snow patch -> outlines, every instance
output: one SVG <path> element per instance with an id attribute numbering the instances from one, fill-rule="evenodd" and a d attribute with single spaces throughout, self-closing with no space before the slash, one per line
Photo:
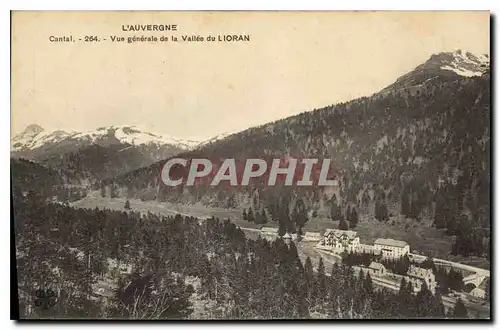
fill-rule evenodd
<path id="1" fill-rule="evenodd" d="M 122 125 L 116 126 L 100 127 L 93 131 L 79 132 L 67 132 L 59 130 L 49 131 L 29 129 L 27 129 L 22 133 L 14 137 L 11 141 L 11 150 L 15 152 L 27 149 L 31 150 L 39 148 L 45 145 L 55 144 L 67 140 L 80 140 L 95 143 L 100 140 L 104 140 L 108 138 L 113 137 L 122 143 L 126 143 L 135 146 L 154 144 L 155 145 L 170 145 L 189 150 L 194 148 L 200 144 L 200 141 L 188 139 L 181 139 L 162 134 L 148 132 L 144 129 L 137 126 Z"/>
<path id="2" fill-rule="evenodd" d="M 480 76 L 483 74 L 480 72 L 468 70 L 460 67 L 453 67 L 446 65 L 447 66 L 442 66 L 441 69 L 446 70 L 452 71 L 456 73 L 461 76 L 470 77 L 476 76 Z"/>
<path id="3" fill-rule="evenodd" d="M 476 55 L 459 50 L 452 53 L 452 60 L 445 65 L 441 66 L 441 69 L 446 70 L 452 71 L 461 76 L 470 77 L 476 76 L 480 76 L 483 74 L 482 70 L 482 66 L 489 65 L 489 57 L 486 55 Z"/>

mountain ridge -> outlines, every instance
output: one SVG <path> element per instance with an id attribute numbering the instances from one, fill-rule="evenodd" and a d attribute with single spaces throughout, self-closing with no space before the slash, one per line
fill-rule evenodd
<path id="1" fill-rule="evenodd" d="M 457 79 L 461 77 L 468 77 L 481 76 L 484 72 L 485 66 L 489 66 L 489 55 L 484 54 L 478 55 L 460 49 L 452 52 L 442 52 L 431 55 L 429 59 L 423 63 L 417 66 L 412 70 L 396 79 L 394 83 L 382 89 L 381 92 L 397 91 L 406 89 L 417 88 L 432 80 L 439 79 L 441 82 L 448 79 Z"/>
<path id="2" fill-rule="evenodd" d="M 123 143 L 137 146 L 150 144 L 161 145 L 171 145 L 183 149 L 192 149 L 202 142 L 186 139 L 181 139 L 162 134 L 147 132 L 143 128 L 136 125 L 115 125 L 99 127 L 94 130 L 79 132 L 75 131 L 67 132 L 63 130 L 45 130 L 40 126 L 35 124 L 31 124 L 22 132 L 11 139 L 11 148 L 13 152 L 32 150 L 42 147 L 47 144 L 56 144 L 70 139 L 79 140 L 83 142 L 101 144 L 105 145 Z"/>
<path id="3" fill-rule="evenodd" d="M 22 158 L 65 171 L 74 183 L 94 182 L 145 166 L 152 164 L 157 161 L 186 150 L 190 150 L 198 145 L 198 141 L 177 139 L 169 136 L 147 132 L 143 129 L 135 125 L 117 125 L 101 127 L 91 131 L 79 132 L 74 131 L 68 132 L 61 130 L 44 130 L 40 125 L 32 124 L 27 126 L 25 130 L 11 139 L 11 157 L 18 159 Z"/>
<path id="4" fill-rule="evenodd" d="M 328 218 L 330 205 L 337 205 L 342 217 L 348 208 L 355 208 L 366 218 L 385 222 L 393 216 L 411 219 L 415 222 L 446 229 L 446 234 L 457 236 L 451 251 L 481 256 L 485 254 L 484 242 L 489 236 L 490 138 L 490 76 L 486 71 L 482 75 L 464 76 L 440 67 L 444 64 L 434 58 L 406 75 L 405 88 L 391 88 L 372 95 L 310 111 L 242 131 L 198 149 L 180 154 L 175 157 L 216 159 L 231 158 L 241 159 L 258 157 L 331 158 L 339 170 L 339 188 L 335 190 L 296 187 L 238 186 L 231 189 L 216 186 L 164 187 L 158 181 L 163 161 L 118 176 L 102 183 L 111 186 L 123 196 L 176 203 L 201 204 L 223 208 L 249 207 L 260 212 L 279 209 L 290 210 L 297 201 L 302 200 L 307 209 L 323 219 Z M 282 229 L 292 233 L 303 224 L 294 223 L 291 212 Z M 429 80 L 421 72 L 438 73 L 438 78 Z"/>

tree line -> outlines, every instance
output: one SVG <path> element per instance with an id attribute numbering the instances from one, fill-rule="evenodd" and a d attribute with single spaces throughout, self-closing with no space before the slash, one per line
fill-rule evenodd
<path id="1" fill-rule="evenodd" d="M 194 217 L 166 216 L 94 209 L 75 209 L 68 206 L 23 198 L 19 200 L 14 214 L 16 237 L 20 308 L 23 317 L 162 318 L 187 318 L 193 313 L 192 294 L 197 293 L 209 307 L 201 311 L 205 318 L 242 319 L 307 318 L 377 318 L 444 317 L 439 299 L 424 291 L 416 296 L 375 289 L 369 275 L 355 275 L 350 265 L 334 264 L 328 275 L 322 259 L 314 270 L 310 259 L 301 262 L 294 242 L 288 246 L 281 238 L 273 242 L 260 238 L 256 240 L 247 239 L 241 229 L 230 222 L 213 218 L 200 223 Z M 132 266 L 132 274 L 118 276 L 116 287 L 108 301 L 94 294 L 96 284 L 108 271 L 108 259 Z M 51 288 L 58 294 L 55 307 L 47 310 L 36 308 L 33 293 L 40 288 Z M 199 279 L 200 286 L 195 288 L 184 281 L 189 276 Z M 465 317 L 451 313 L 450 317 Z"/>

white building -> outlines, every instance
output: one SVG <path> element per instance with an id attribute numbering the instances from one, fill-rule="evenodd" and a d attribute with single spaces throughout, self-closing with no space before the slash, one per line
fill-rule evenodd
<path id="1" fill-rule="evenodd" d="M 324 234 L 322 239 L 319 244 L 321 246 L 327 247 L 337 251 L 346 251 L 350 252 L 357 251 L 360 245 L 360 241 L 359 237 L 355 231 L 347 230 L 331 229 L 327 229 Z"/>
<path id="2" fill-rule="evenodd" d="M 383 258 L 390 259 L 398 259 L 406 255 L 410 252 L 410 248 L 409 244 L 403 241 L 396 240 L 392 239 L 380 238 L 375 241 L 374 246 L 375 249 L 381 252 Z"/>
<path id="3" fill-rule="evenodd" d="M 470 291 L 472 292 L 468 293 L 474 297 L 478 298 L 485 299 L 486 295 L 484 290 L 480 288 L 477 287 Z"/>
<path id="4" fill-rule="evenodd" d="M 322 240 L 322 236 L 321 233 L 317 232 L 306 232 L 302 238 L 303 241 L 320 241 Z"/>
<path id="5" fill-rule="evenodd" d="M 387 272 L 387 271 L 384 265 L 380 263 L 375 262 L 371 262 L 367 269 L 367 271 L 372 277 L 373 275 L 380 276 L 384 276 Z"/>
<path id="6" fill-rule="evenodd" d="M 406 280 L 412 283 L 414 292 L 418 292 L 422 290 L 423 284 L 425 283 L 430 291 L 434 294 L 436 287 L 436 283 L 435 276 L 432 269 L 426 269 L 422 268 L 412 265 L 411 264 L 407 272 Z"/>
<path id="7" fill-rule="evenodd" d="M 271 227 L 262 227 L 260 231 L 261 236 L 267 240 L 275 240 L 278 236 L 279 228 Z"/>

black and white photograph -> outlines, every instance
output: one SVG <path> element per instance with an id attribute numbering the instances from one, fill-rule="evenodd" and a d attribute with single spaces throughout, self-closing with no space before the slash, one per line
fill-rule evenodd
<path id="1" fill-rule="evenodd" d="M 11 106 L 10 167 L 12 266 L 17 301 L 10 303 L 20 320 L 331 320 L 491 320 L 492 219 L 490 23 L 490 11 L 19 11 L 11 11 Z"/>

